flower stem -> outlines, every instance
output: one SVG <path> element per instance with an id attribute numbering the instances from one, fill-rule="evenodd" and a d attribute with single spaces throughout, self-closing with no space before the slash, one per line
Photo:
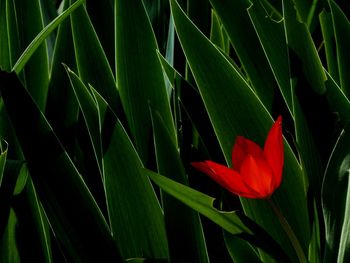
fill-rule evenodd
<path id="1" fill-rule="evenodd" d="M 280 210 L 271 198 L 268 199 L 268 200 L 281 225 L 283 229 L 287 235 L 298 257 L 300 263 L 306 263 L 308 262 L 303 250 L 294 232 L 284 216 Z"/>

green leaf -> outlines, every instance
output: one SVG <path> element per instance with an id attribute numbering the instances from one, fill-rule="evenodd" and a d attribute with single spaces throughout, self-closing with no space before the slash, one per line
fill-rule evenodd
<path id="1" fill-rule="evenodd" d="M 86 1 L 86 8 L 99 40 L 100 41 L 107 58 L 112 69 L 115 67 L 115 42 L 113 38 L 114 32 L 114 7 L 113 9 L 114 1 L 112 0 L 105 1 Z"/>
<path id="2" fill-rule="evenodd" d="M 289 55 L 291 74 L 292 78 L 304 77 L 316 93 L 321 94 L 325 92 L 325 86 L 324 82 L 327 80 L 320 58 L 318 54 L 310 32 L 308 30 L 307 26 L 303 21 L 295 7 L 293 0 L 283 0 L 283 13 L 286 36 L 289 49 Z"/>
<path id="3" fill-rule="evenodd" d="M 170 260 L 174 262 L 209 262 L 208 253 L 206 247 L 202 226 L 198 213 L 194 211 L 166 193 L 162 192 L 162 201 L 164 212 L 168 238 L 170 255 Z M 154 112 L 151 108 L 156 157 L 158 172 L 182 184 L 188 185 L 188 179 L 179 155 L 176 144 L 158 112 Z"/>
<path id="4" fill-rule="evenodd" d="M 245 233 L 252 234 L 251 230 L 242 221 L 236 212 L 226 212 L 220 211 L 212 206 L 213 205 L 215 198 L 208 196 L 189 187 L 179 183 L 146 169 L 143 170 L 144 174 L 148 175 L 152 180 L 156 184 L 169 194 L 173 196 L 193 209 L 199 212 L 207 217 L 227 231 L 232 234 L 236 234 Z"/>
<path id="5" fill-rule="evenodd" d="M 27 181 L 29 177 L 29 173 L 27 165 L 24 163 L 25 164 L 21 165 L 21 168 L 19 172 L 15 186 L 13 191 L 13 195 L 17 195 L 21 193 L 24 189 L 27 184 Z"/>
<path id="6" fill-rule="evenodd" d="M 153 188 L 148 177 L 143 174 L 143 165 L 125 130 L 120 122 L 115 117 L 109 108 L 106 108 L 106 102 L 94 91 L 99 108 L 101 127 L 102 127 L 103 163 L 104 185 L 106 193 L 106 198 L 111 231 L 118 245 L 123 258 L 143 257 L 154 259 L 168 259 L 169 255 L 165 229 L 163 212 L 161 208 Z"/>
<path id="7" fill-rule="evenodd" d="M 329 2 L 331 9 L 332 17 L 333 21 L 334 33 L 337 56 L 339 75 L 340 86 L 344 92 L 347 97 L 350 98 L 350 77 L 348 73 L 350 69 L 350 56 L 348 50 L 350 43 L 350 23 L 346 16 L 340 8 L 334 1 L 330 0 Z"/>
<path id="8" fill-rule="evenodd" d="M 315 201 L 314 203 L 314 210 L 313 212 L 315 216 L 314 215 L 314 220 L 312 226 L 312 232 L 309 249 L 309 254 L 308 258 L 309 262 L 316 263 L 322 262 L 321 261 L 322 256 L 321 249 L 321 241 L 324 242 L 321 238 L 321 228 L 319 214 L 316 205 Z"/>
<path id="9" fill-rule="evenodd" d="M 8 146 L 6 142 L 2 138 L 0 141 L 0 188 L 1 186 L 3 177 L 5 168 L 5 165 L 7 157 Z"/>
<path id="10" fill-rule="evenodd" d="M 55 262 L 52 254 L 51 243 L 51 231 L 48 220 L 42 207 L 37 195 L 34 185 L 32 181 L 29 176 L 27 187 L 27 194 L 31 213 L 30 216 L 32 216 L 34 220 L 35 224 L 34 226 L 36 231 L 35 233 L 39 238 L 40 244 L 40 248 L 42 249 L 41 253 L 46 263 Z"/>
<path id="11" fill-rule="evenodd" d="M 106 100 L 113 110 L 118 116 L 122 115 L 119 93 L 118 92 L 112 70 L 110 66 L 100 42 L 88 15 L 85 6 L 83 6 L 71 15 L 71 23 L 75 55 L 78 72 L 79 77 L 82 79 L 85 85 L 91 84 Z"/>
<path id="12" fill-rule="evenodd" d="M 48 52 L 46 42 L 43 42 L 36 50 L 36 52 L 31 56 L 31 60 L 27 63 L 23 73 L 24 74 L 23 83 L 41 110 L 44 110 L 46 105 L 46 98 L 48 89 L 49 73 L 49 69 Z M 20 37 L 21 50 L 24 50 L 39 33 L 44 27 L 43 20 L 43 16 L 41 8 L 40 0 L 36 0 L 31 2 L 21 1 L 15 3 L 15 8 L 18 30 L 18 34 Z M 20 71 L 14 71 L 17 73 Z"/>
<path id="13" fill-rule="evenodd" d="M 84 0 L 77 0 L 76 2 L 69 7 L 62 13 L 49 23 L 46 27 L 42 29 L 40 33 L 36 35 L 36 36 L 31 42 L 22 54 L 20 58 L 17 61 L 12 70 L 18 74 L 20 73 L 26 64 L 35 52 L 44 42 L 44 41 L 53 30 L 62 23 L 63 20 L 65 19 L 82 4 L 84 3 Z"/>
<path id="14" fill-rule="evenodd" d="M 326 242 L 324 258 L 323 262 L 347 262 L 350 258 L 350 250 L 348 244 L 349 223 L 350 189 L 349 178 L 350 158 L 349 152 L 350 142 L 350 128 L 348 124 L 340 135 L 328 163 L 324 179 L 322 191 L 322 203 L 325 226 L 325 232 Z"/>
<path id="15" fill-rule="evenodd" d="M 324 42 L 324 46 L 327 64 L 327 69 L 329 73 L 336 82 L 339 83 L 339 74 L 337 62 L 337 58 L 335 50 L 336 50 L 334 38 L 334 32 L 332 19 L 332 15 L 324 10 L 320 13 L 319 17 L 323 40 Z"/>
<path id="16" fill-rule="evenodd" d="M 326 82 L 327 92 L 326 94 L 330 105 L 332 109 L 332 110 L 338 114 L 340 119 L 344 126 L 350 119 L 350 102 L 341 89 L 328 73 L 328 79 Z"/>
<path id="17" fill-rule="evenodd" d="M 0 237 L 4 233 L 6 226 L 7 228 L 10 212 L 10 210 L 13 203 L 11 201 L 13 198 L 15 188 L 18 181 L 19 175 L 21 172 L 21 168 L 23 168 L 23 161 L 18 161 L 6 160 L 5 170 L 3 172 L 3 176 L 2 183 L 0 189 L 0 203 L 2 204 L 0 207 Z"/>
<path id="18" fill-rule="evenodd" d="M 259 97 L 266 107 L 267 109 L 271 110 L 274 93 L 274 89 L 275 81 L 267 60 L 253 26 L 248 16 L 247 9 L 250 5 L 249 0 L 229 1 L 224 2 L 220 0 L 210 0 L 217 14 L 220 18 L 225 28 L 244 70 L 247 75 L 247 79 L 251 82 L 251 86 L 255 90 Z"/>
<path id="19" fill-rule="evenodd" d="M 293 113 L 292 97 L 291 93 L 290 76 L 290 72 L 288 56 L 288 51 L 284 29 L 284 24 L 281 16 L 271 14 L 273 10 L 268 10 L 266 6 L 258 0 L 248 8 L 248 13 L 255 29 L 256 33 L 263 48 L 275 78 L 290 112 Z"/>
<path id="20" fill-rule="evenodd" d="M 226 51 L 226 45 L 221 25 L 221 23 L 217 15 L 214 10 L 212 10 L 211 15 L 211 25 L 210 38 L 211 42 L 219 47 L 223 50 Z"/>
<path id="21" fill-rule="evenodd" d="M 66 70 L 71 82 L 71 84 L 75 94 L 85 121 L 87 126 L 88 131 L 93 148 L 96 159 L 100 172 L 102 177 L 102 149 L 100 131 L 99 117 L 96 103 L 95 103 L 93 95 L 91 94 L 89 90 L 75 73 L 66 66 Z"/>
<path id="22" fill-rule="evenodd" d="M 227 249 L 234 263 L 235 262 L 242 262 L 242 263 L 246 262 L 257 263 L 262 262 L 259 257 L 258 252 L 257 250 L 252 247 L 249 243 L 239 238 L 224 231 L 224 237 Z"/>
<path id="23" fill-rule="evenodd" d="M 271 116 L 248 84 L 230 63 L 197 29 L 188 19 L 178 6 L 175 1 L 171 1 L 171 5 L 177 32 L 182 46 L 198 86 L 215 131 L 228 164 L 230 164 L 232 147 L 236 136 L 241 135 L 251 139 L 262 145 L 272 124 Z M 285 142 L 285 158 L 283 183 L 273 197 L 297 235 L 305 251 L 309 241 L 310 235 L 309 223 L 306 202 L 306 196 L 301 175 L 300 167 L 288 144 Z M 264 228 L 275 239 L 279 242 L 291 259 L 296 258 L 293 250 L 271 209 L 265 202 L 258 200 L 241 199 L 245 212 Z M 300 215 L 295 218 L 295 214 Z"/>
<path id="24" fill-rule="evenodd" d="M 292 0 L 294 5 L 295 5 L 295 9 L 296 9 L 298 14 L 298 18 L 301 22 L 306 23 L 308 20 L 309 13 L 311 5 L 311 1 L 296 0 Z"/>
<path id="25" fill-rule="evenodd" d="M 21 262 L 21 261 L 20 257 L 15 238 L 16 236 L 16 230 L 17 220 L 16 215 L 13 209 L 11 209 L 9 214 L 8 223 L 1 241 L 2 246 L 0 248 L 1 253 L 0 254 L 0 261 L 3 262 L 10 262 L 17 263 Z"/>
<path id="26" fill-rule="evenodd" d="M 149 112 L 149 104 L 157 111 L 161 113 L 163 119 L 173 138 L 175 138 L 175 131 L 173 122 L 166 88 L 162 70 L 157 54 L 157 43 L 145 10 L 141 0 L 137 1 L 121 0 L 115 2 L 116 32 L 116 73 L 118 86 L 121 98 L 134 144 L 143 162 L 147 162 L 151 144 L 149 140 L 151 133 L 151 120 Z"/>
<path id="27" fill-rule="evenodd" d="M 70 19 L 66 19 L 59 24 L 53 56 L 47 103 L 45 114 L 60 140 L 68 153 L 72 154 L 74 151 L 76 137 L 76 127 L 78 120 L 78 116 L 79 106 L 75 97 L 74 92 L 70 84 L 69 78 L 62 64 L 63 63 L 69 66 L 72 70 L 76 71 L 75 57 Z M 65 1 L 63 8 L 65 11 L 69 6 L 69 1 Z"/>
<path id="28" fill-rule="evenodd" d="M 299 101 L 303 100 L 303 95 L 310 91 L 314 100 L 313 109 L 314 111 L 316 109 L 323 113 L 319 108 L 319 102 L 323 97 L 316 93 L 312 93 L 312 90 L 304 84 L 297 83 L 298 86 L 293 90 L 293 110 L 296 140 L 298 147 L 299 156 L 303 172 L 305 183 L 305 190 L 309 184 L 311 191 L 316 199 L 319 200 L 320 196 L 321 186 L 323 178 L 323 172 L 325 167 L 322 164 L 320 153 L 319 149 L 316 144 L 314 135 L 311 130 L 312 126 L 310 120 L 305 114 L 309 112 L 303 108 L 307 102 L 303 101 L 304 105 Z M 328 116 L 323 115 L 323 119 Z M 308 92 L 307 89 L 310 89 Z"/>
<path id="29" fill-rule="evenodd" d="M 161 62 L 163 68 L 170 82 L 173 86 L 176 91 L 177 88 L 180 95 L 180 105 L 181 105 L 195 127 L 198 131 L 207 148 L 211 150 L 211 157 L 219 157 L 216 159 L 222 159 L 222 153 L 216 154 L 220 147 L 216 137 L 212 126 L 211 126 L 209 117 L 201 97 L 197 90 L 178 72 L 169 64 L 161 54 L 159 54 L 159 58 Z"/>
<path id="30" fill-rule="evenodd" d="M 7 11 L 7 1 L 0 1 L 0 25 L 2 25 L 2 27 L 0 31 L 0 69 L 9 71 L 11 69 L 10 56 L 10 49 L 8 37 L 9 33 L 8 26 L 8 21 L 7 16 L 8 18 Z"/>
<path id="31" fill-rule="evenodd" d="M 0 89 L 6 107 L 27 161 L 34 184 L 54 232 L 64 247 L 68 258 L 73 259 L 78 258 L 85 261 L 98 260 L 121 260 L 111 236 L 110 231 L 100 210 L 78 171 L 70 158 L 63 148 L 45 117 L 36 106 L 29 94 L 15 75 L 1 72 L 0 77 Z"/>

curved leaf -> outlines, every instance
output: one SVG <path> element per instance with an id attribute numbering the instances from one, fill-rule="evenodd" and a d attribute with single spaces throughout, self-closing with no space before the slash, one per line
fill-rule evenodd
<path id="1" fill-rule="evenodd" d="M 220 211 L 214 207 L 214 198 L 211 197 L 189 187 L 179 183 L 144 168 L 144 173 L 150 177 L 154 183 L 155 183 L 162 189 L 169 194 L 208 218 L 221 227 L 230 235 L 238 235 L 238 237 L 248 241 L 267 252 L 278 261 L 286 261 L 286 256 L 279 245 L 259 226 L 250 219 L 238 211 Z"/>
<path id="2" fill-rule="evenodd" d="M 25 50 L 17 61 L 15 65 L 13 66 L 12 71 L 16 72 L 18 74 L 21 72 L 25 65 L 35 52 L 54 29 L 75 10 L 82 4 L 86 1 L 84 0 L 77 0 L 75 3 L 70 6 L 63 12 L 52 21 L 43 29 L 41 31 L 32 41 Z"/>
<path id="3" fill-rule="evenodd" d="M 23 76 L 22 80 L 25 86 L 41 110 L 44 110 L 46 105 L 46 99 L 48 90 L 49 72 L 49 66 L 48 51 L 46 42 L 42 42 L 42 44 L 36 49 L 29 62 L 27 63 L 22 76 Z M 17 24 L 18 28 L 19 42 L 21 46 L 21 50 L 25 50 L 35 37 L 41 32 L 44 27 L 43 18 L 41 7 L 40 0 L 30 1 L 32 2 L 23 1 L 19 1 L 14 4 Z"/>

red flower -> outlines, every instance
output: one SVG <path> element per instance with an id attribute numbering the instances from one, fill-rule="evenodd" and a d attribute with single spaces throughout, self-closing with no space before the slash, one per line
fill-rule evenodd
<path id="1" fill-rule="evenodd" d="M 269 132 L 263 149 L 254 142 L 241 136 L 237 137 L 232 154 L 232 162 L 233 168 L 229 168 L 225 166 L 212 161 L 196 162 L 191 163 L 195 168 L 207 174 L 219 184 L 231 192 L 240 196 L 250 198 L 257 198 L 261 199 L 270 197 L 275 190 L 280 186 L 282 179 L 282 174 L 284 159 L 284 152 L 282 134 L 282 118 L 280 115 Z"/>

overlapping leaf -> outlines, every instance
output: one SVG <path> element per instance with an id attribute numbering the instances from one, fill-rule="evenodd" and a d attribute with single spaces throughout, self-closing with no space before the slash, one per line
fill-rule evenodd
<path id="1" fill-rule="evenodd" d="M 57 138 L 46 119 L 15 75 L 1 72 L 0 81 L 0 86 L 5 105 L 14 126 L 30 170 L 36 188 L 55 233 L 69 253 L 69 257 L 89 260 L 105 258 L 109 260 L 113 258 L 116 260 L 120 259 L 118 251 L 114 245 L 106 222 L 77 169 Z M 20 111 L 17 106 L 21 105 Z"/>
<path id="2" fill-rule="evenodd" d="M 104 179 L 104 185 L 110 226 L 113 235 L 124 259 L 128 259 L 138 257 L 145 257 L 153 260 L 168 259 L 169 254 L 164 222 L 163 212 L 149 179 L 142 174 L 143 165 L 123 126 L 116 118 L 104 99 L 97 92 L 93 90 L 94 95 L 97 103 L 100 119 L 103 155 L 102 159 L 102 163 Z M 84 107 L 84 110 L 92 111 L 93 109 Z"/>

